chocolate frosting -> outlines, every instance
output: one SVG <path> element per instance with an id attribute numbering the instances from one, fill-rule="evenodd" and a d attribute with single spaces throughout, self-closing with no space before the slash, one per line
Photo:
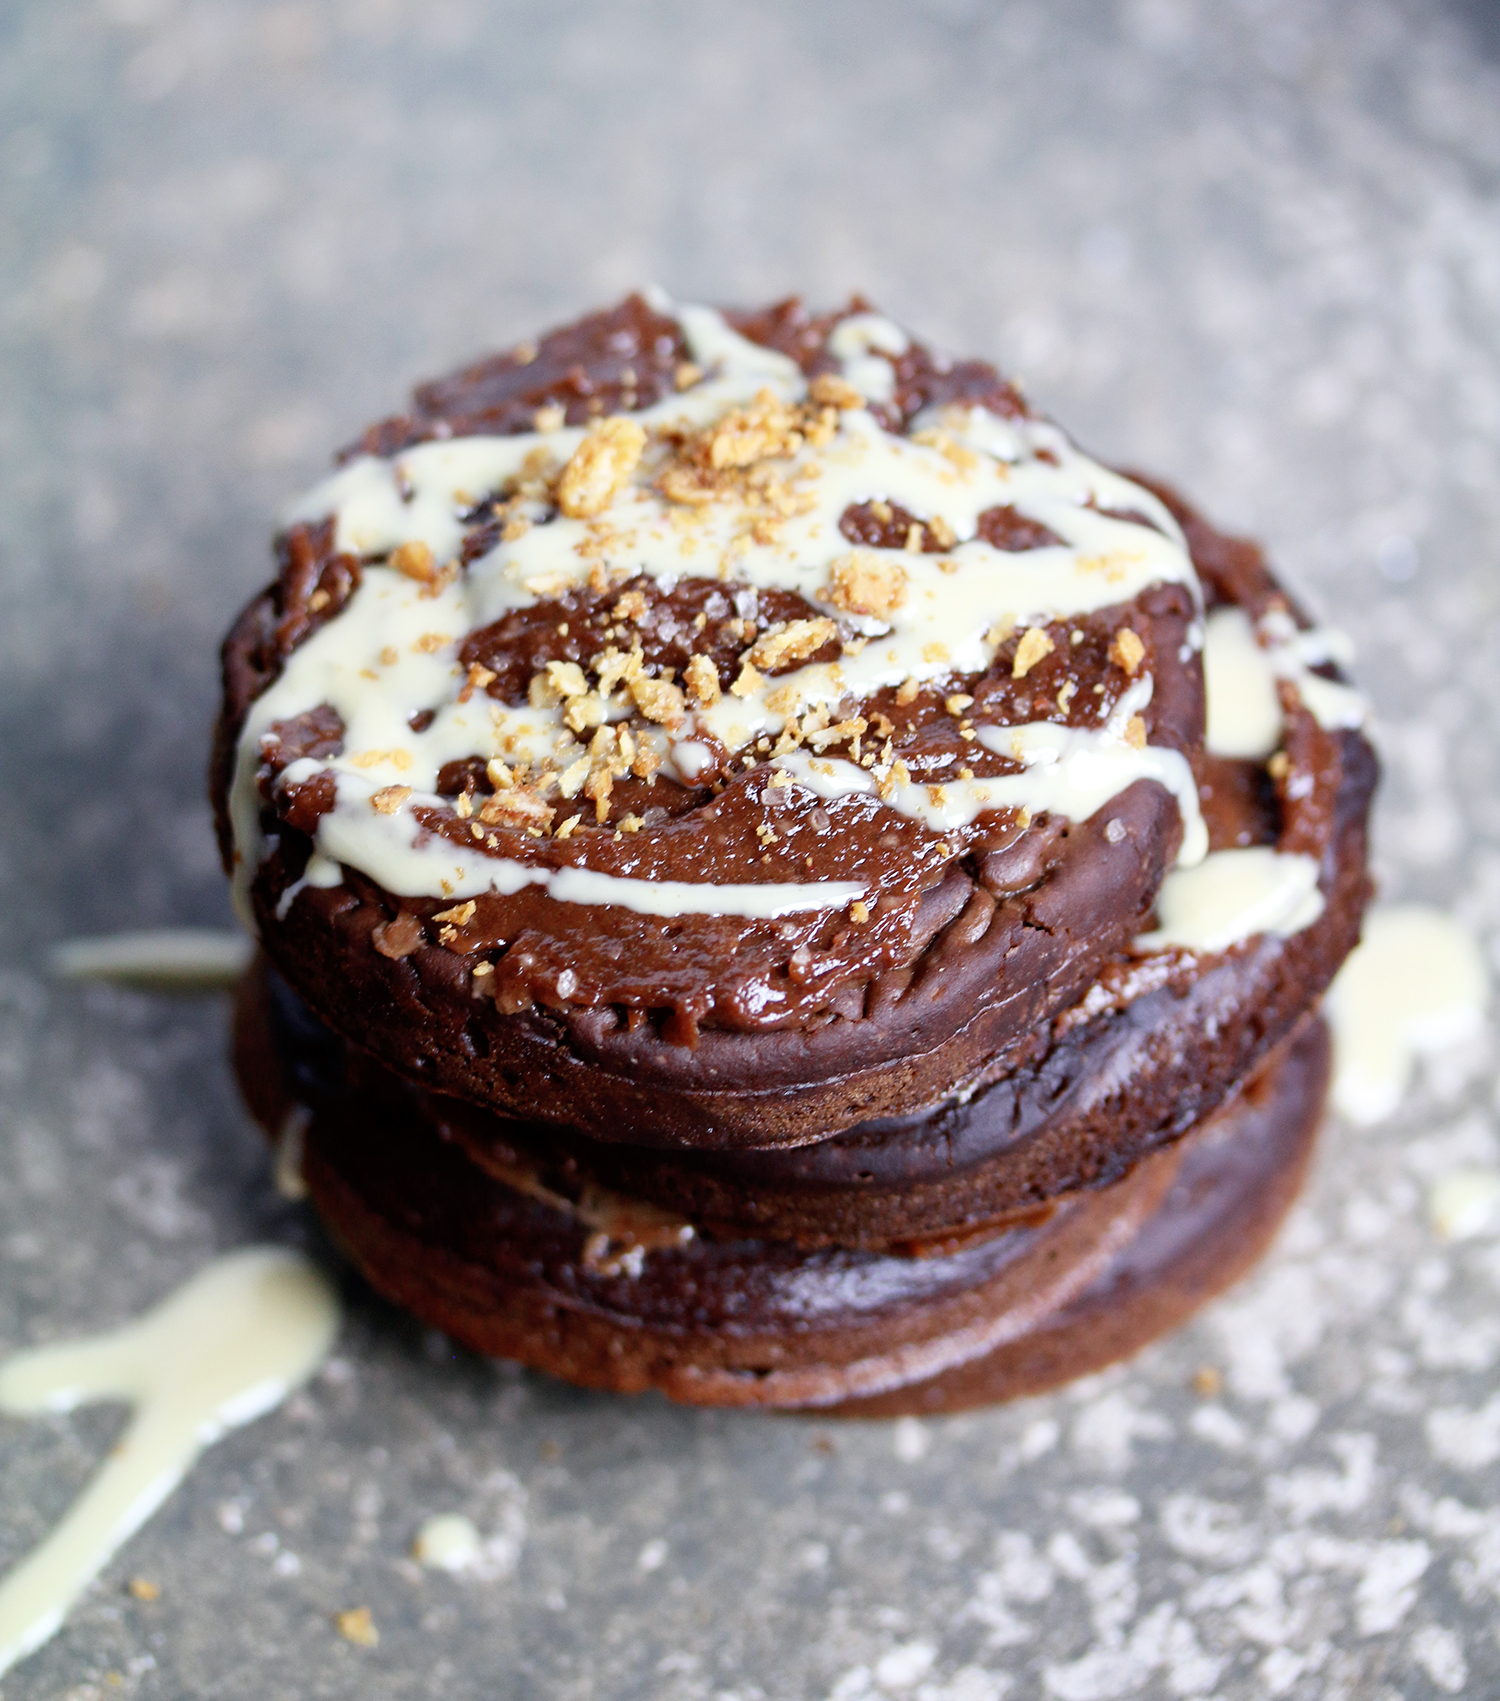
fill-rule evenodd
<path id="1" fill-rule="evenodd" d="M 871 1117 L 911 1115 L 1009 1065 L 1031 1030 L 1069 1006 L 1141 925 L 1182 839 L 1176 803 L 1157 783 L 1141 780 L 1088 822 L 995 811 L 962 830 L 940 832 L 859 795 L 825 800 L 772 786 L 765 761 L 701 788 L 625 776 L 608 799 L 607 819 L 563 839 L 490 836 L 535 865 L 654 880 L 858 879 L 880 896 L 868 919 L 842 909 L 758 919 L 721 915 L 650 916 L 611 905 L 560 904 L 538 887 L 480 897 L 462 922 L 442 900 L 401 897 L 350 868 L 337 888 L 303 885 L 314 827 L 333 799 L 328 784 L 285 780 L 290 761 L 338 748 L 341 728 L 326 709 L 277 726 L 261 769 L 266 854 L 250 895 L 266 951 L 324 1020 L 412 1077 L 481 1105 L 578 1126 L 633 1144 L 724 1148 L 807 1143 Z M 1201 666 L 1187 636 L 1195 611 L 1187 587 L 1170 583 L 1048 631 L 1051 651 L 1021 673 L 1015 636 L 1000 645 L 989 671 L 871 700 L 861 709 L 919 781 L 959 759 L 980 779 L 1016 766 L 969 739 L 947 701 L 958 690 L 1000 723 L 1033 717 L 1076 728 L 1100 724 L 1130 679 L 1111 641 L 1124 624 L 1137 636 L 1155 688 L 1141 728 L 1152 744 L 1197 757 L 1203 729 Z M 424 440 L 529 429 L 538 408 L 560 408 L 571 422 L 645 407 L 681 382 L 685 352 L 676 322 L 636 299 L 418 390 L 412 413 L 376 426 L 356 448 L 381 455 Z M 628 618 L 648 663 L 682 668 L 690 649 L 727 681 L 741 587 L 685 580 L 665 592 L 636 583 L 537 604 L 469 637 L 463 655 L 494 699 L 511 701 L 540 666 L 575 661 Z M 362 561 L 337 551 L 330 523 L 298 522 L 278 539 L 279 579 L 241 615 L 224 648 L 225 701 L 216 742 L 213 790 L 227 862 L 233 857 L 226 809 L 235 742 L 247 712 L 297 647 L 338 614 L 361 581 Z M 1025 411 L 1015 392 L 981 362 L 945 362 L 915 342 L 895 358 L 892 399 L 871 409 L 900 432 L 923 407 L 963 400 L 1018 419 Z M 729 318 L 745 335 L 792 356 L 809 375 L 834 371 L 828 338 L 863 302 L 816 318 L 793 302 Z M 454 803 L 421 815 L 430 832 L 470 846 L 469 812 L 491 795 L 479 761 L 445 768 L 440 785 Z M 1045 529 L 997 508 L 980 529 L 1000 549 L 1041 547 Z M 850 511 L 844 535 L 865 540 L 902 517 Z M 763 591 L 753 613 L 761 626 L 800 615 Z M 476 511 L 476 539 L 493 523 Z"/>

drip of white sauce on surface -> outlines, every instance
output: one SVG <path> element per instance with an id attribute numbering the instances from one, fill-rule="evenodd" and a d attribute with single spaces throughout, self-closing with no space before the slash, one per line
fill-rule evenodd
<path id="1" fill-rule="evenodd" d="M 54 948 L 51 958 L 54 973 L 64 979 L 99 981 L 160 991 L 179 990 L 193 992 L 230 988 L 238 981 L 249 961 L 254 945 L 244 934 L 222 930 L 183 928 L 136 932 L 66 941 Z"/>
<path id="2" fill-rule="evenodd" d="M 1451 1241 L 1465 1240 L 1484 1234 L 1500 1221 L 1500 1173 L 1493 1170 L 1459 1169 L 1439 1177 L 1430 1187 L 1428 1197 L 1429 1222 L 1440 1239 Z"/>
<path id="3" fill-rule="evenodd" d="M 253 1248 L 230 1254 L 211 1265 L 140 1319 L 96 1338 L 22 1351 L 0 1364 L 0 1411 L 18 1415 L 63 1411 L 94 1401 L 126 1401 L 135 1408 L 132 1420 L 100 1470 L 52 1533 L 0 1583 L 0 1673 L 35 1649 L 58 1629 L 70 1605 L 121 1545 L 163 1503 L 204 1448 L 228 1431 L 273 1409 L 316 1370 L 334 1341 L 339 1325 L 339 1303 L 327 1279 L 302 1256 L 279 1248 Z"/>
<path id="4" fill-rule="evenodd" d="M 1218 953 L 1259 933 L 1288 937 L 1311 925 L 1324 911 L 1324 899 L 1317 886 L 1318 862 L 1305 855 L 1280 853 L 1268 846 L 1219 850 L 1208 855 L 1196 867 L 1175 869 L 1164 880 L 1154 905 L 1160 926 L 1133 941 L 1135 951 L 1146 952 L 1176 947 L 1204 953 Z"/>
<path id="5" fill-rule="evenodd" d="M 472 1568 L 483 1556 L 484 1546 L 479 1531 L 470 1519 L 460 1514 L 448 1513 L 431 1516 L 422 1524 L 413 1543 L 412 1558 L 425 1567 L 456 1573 Z"/>
<path id="6" fill-rule="evenodd" d="M 1473 1036 L 1480 1029 L 1488 997 L 1488 976 L 1477 943 L 1461 925 L 1441 911 L 1415 904 L 1378 907 L 1365 916 L 1361 941 L 1335 978 L 1324 1003 L 1335 1035 L 1333 1102 L 1342 1115 L 1361 1126 L 1377 1123 L 1395 1112 L 1409 1083 L 1416 1057 L 1439 1051 Z"/>
<path id="7" fill-rule="evenodd" d="M 832 565 L 852 552 L 837 524 L 846 507 L 877 499 L 899 503 L 921 520 L 941 518 L 955 538 L 943 557 L 894 549 L 866 551 L 904 574 L 902 597 L 882 618 L 840 616 L 865 637 L 834 664 L 808 664 L 687 710 L 681 726 L 647 731 L 668 774 L 691 783 L 702 771 L 707 735 L 734 752 L 783 730 L 792 716 L 865 699 L 882 689 L 980 672 L 992 663 L 1000 617 L 1024 626 L 1128 601 L 1153 583 L 1198 584 L 1176 522 L 1154 495 L 1084 456 L 1054 425 L 949 406 L 915 423 L 944 434 L 929 443 L 893 435 L 864 407 L 839 412 L 833 438 L 776 460 L 776 475 L 792 498 L 765 539 L 746 530 L 746 510 L 734 501 L 683 508 L 655 487 L 667 444 L 657 437 L 607 510 L 594 521 L 556 516 L 496 546 L 435 593 L 377 561 L 341 610 L 292 653 L 279 679 L 253 704 L 240 740 L 232 802 L 240 910 L 261 854 L 255 772 L 269 725 L 329 703 L 345 723 L 343 754 L 292 765 L 288 780 L 331 773 L 337 801 L 316 827 L 315 885 L 347 863 L 399 894 L 464 897 L 539 883 L 563 901 L 618 903 L 650 913 L 781 914 L 850 901 L 841 883 L 719 890 L 716 901 L 681 883 L 670 911 L 647 894 L 653 885 L 569 868 L 561 874 L 469 851 L 417 828 L 412 809 L 443 804 L 435 785 L 445 763 L 470 756 L 566 766 L 585 749 L 563 726 L 561 707 L 506 707 L 464 686 L 457 654 L 465 636 L 508 612 L 586 585 L 600 568 L 662 581 L 727 578 L 754 588 L 791 588 L 834 616 Z M 455 556 L 464 535 L 463 513 L 517 476 L 533 455 L 560 469 L 583 440 L 582 428 L 423 443 L 389 458 L 356 458 L 287 511 L 286 522 L 334 517 L 337 547 L 368 556 L 424 542 L 440 564 Z M 647 431 L 708 424 L 767 389 L 788 404 L 804 399 L 808 387 L 795 363 L 740 336 L 712 308 L 682 307 L 677 314 L 693 354 L 709 373 L 702 382 L 630 417 Z M 857 315 L 835 332 L 835 356 L 869 388 L 906 344 L 904 332 L 876 315 Z M 1052 530 L 1060 544 L 1023 552 L 998 551 L 976 536 L 980 514 L 1007 505 Z M 1197 801 L 1177 781 L 1174 752 L 1150 751 L 1147 760 L 1171 775 L 1191 841 Z M 389 815 L 372 809 L 368 798 L 392 784 L 411 789 Z M 922 786 L 884 800 L 929 819 Z M 1035 768 L 1057 768 L 1065 755 L 1037 737 Z M 1102 509 L 1139 510 L 1152 524 L 1122 521 Z M 408 724 L 419 711 L 433 716 L 421 733 Z M 608 721 L 627 712 L 611 699 Z"/>

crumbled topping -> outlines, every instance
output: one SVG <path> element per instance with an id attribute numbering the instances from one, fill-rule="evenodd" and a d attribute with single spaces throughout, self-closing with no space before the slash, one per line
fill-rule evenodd
<path id="1" fill-rule="evenodd" d="M 974 470 L 979 464 L 979 458 L 976 452 L 957 442 L 945 432 L 937 429 L 927 429 L 912 434 L 912 442 L 935 449 L 960 471 L 966 472 Z"/>
<path id="2" fill-rule="evenodd" d="M 1055 649 L 1055 645 L 1043 628 L 1032 626 L 1024 633 L 1017 647 L 1012 664 L 1012 678 L 1019 679 L 1026 677 L 1030 670 Z"/>
<path id="3" fill-rule="evenodd" d="M 1145 655 L 1145 643 L 1131 627 L 1123 627 L 1116 632 L 1108 653 L 1110 660 L 1118 665 L 1129 675 L 1134 675 Z"/>
<path id="4" fill-rule="evenodd" d="M 436 914 L 432 918 L 437 921 L 450 923 L 456 926 L 465 926 L 472 920 L 478 906 L 474 900 L 469 900 Z"/>
<path id="5" fill-rule="evenodd" d="M 411 954 L 423 941 L 422 925 L 416 916 L 407 911 L 401 911 L 395 918 L 376 927 L 371 938 L 376 951 L 390 959 L 398 960 Z"/>
<path id="6" fill-rule="evenodd" d="M 611 416 L 593 426 L 562 471 L 557 486 L 557 503 L 563 514 L 571 518 L 588 519 L 603 513 L 631 478 L 646 446 L 646 433 L 638 422 L 625 416 Z"/>
<path id="7" fill-rule="evenodd" d="M 1126 724 L 1125 731 L 1125 741 L 1136 749 L 1145 749 L 1147 741 L 1147 730 L 1143 718 L 1137 714 L 1130 717 Z"/>
<path id="8" fill-rule="evenodd" d="M 425 584 L 431 584 L 436 577 L 438 570 L 432 549 L 425 541 L 413 540 L 398 545 L 390 554 L 389 565 L 404 576 Z"/>
<path id="9" fill-rule="evenodd" d="M 833 374 L 823 374 L 812 378 L 809 387 L 809 396 L 814 403 L 843 411 L 862 408 L 866 405 L 864 397 L 858 389 L 841 377 Z"/>
<path id="10" fill-rule="evenodd" d="M 720 699 L 721 691 L 717 670 L 707 656 L 695 655 L 688 662 L 684 670 L 685 683 L 695 703 L 701 707 L 709 707 Z"/>
<path id="11" fill-rule="evenodd" d="M 412 767 L 413 759 L 410 752 L 402 748 L 384 750 L 370 750 L 358 753 L 349 758 L 352 765 L 359 768 L 370 768 L 386 763 L 396 767 L 400 771 L 406 771 Z"/>
<path id="12" fill-rule="evenodd" d="M 837 627 L 830 618 L 819 618 L 794 620 L 760 637 L 744 658 L 765 671 L 787 664 L 804 660 L 837 636 Z"/>
<path id="13" fill-rule="evenodd" d="M 906 569 L 900 562 L 887 559 L 871 551 L 856 550 L 835 560 L 830 566 L 830 587 L 826 598 L 836 607 L 855 615 L 886 618 L 905 603 L 909 580 Z"/>
<path id="14" fill-rule="evenodd" d="M 640 677 L 631 681 L 630 690 L 635 704 L 645 719 L 674 728 L 681 723 L 685 714 L 685 704 L 682 691 L 676 686 L 663 680 Z"/>
<path id="15" fill-rule="evenodd" d="M 729 689 L 732 695 L 742 698 L 752 695 L 765 684 L 764 677 L 749 660 L 744 660 L 740 673 Z"/>
<path id="16" fill-rule="evenodd" d="M 376 1647 L 380 1639 L 369 1608 L 362 1606 L 337 1613 L 334 1618 L 335 1627 L 346 1640 L 361 1647 Z"/>
<path id="17" fill-rule="evenodd" d="M 486 798 L 479 811 L 479 821 L 490 827 L 500 825 L 527 830 L 545 831 L 555 815 L 555 810 L 546 804 L 537 787 L 513 785 Z"/>
<path id="18" fill-rule="evenodd" d="M 412 794 L 412 787 L 397 784 L 385 787 L 375 792 L 370 799 L 371 807 L 377 812 L 388 815 L 396 813 L 400 807 Z"/>

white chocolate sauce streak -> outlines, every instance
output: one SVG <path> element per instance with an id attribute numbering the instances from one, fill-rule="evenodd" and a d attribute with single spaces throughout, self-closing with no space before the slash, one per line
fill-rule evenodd
<path id="1" fill-rule="evenodd" d="M 435 594 L 382 562 L 401 543 L 426 543 L 438 564 L 457 556 L 473 504 L 510 486 L 532 456 L 560 469 L 586 437 L 583 428 L 423 443 L 389 458 L 357 457 L 292 506 L 285 523 L 334 518 L 336 547 L 366 558 L 363 581 L 341 610 L 292 653 L 281 676 L 252 706 L 240 740 L 231 802 L 241 915 L 263 846 L 254 778 L 270 724 L 331 704 L 346 727 L 341 756 L 292 764 L 289 783 L 322 772 L 334 777 L 335 805 L 319 819 L 309 885 L 337 884 L 347 864 L 399 894 L 457 898 L 539 884 L 557 901 L 621 905 L 644 913 L 767 916 L 841 906 L 866 893 L 848 883 L 674 885 L 602 876 L 580 866 L 556 871 L 463 848 L 420 827 L 414 809 L 445 804 L 434 788 L 444 763 L 472 756 L 563 767 L 582 753 L 556 707 L 502 707 L 480 692 L 460 700 L 465 674 L 455 658 L 466 635 L 517 609 L 585 586 L 600 569 L 672 583 L 687 577 L 796 591 L 860 636 L 835 664 L 809 664 L 688 710 L 680 726 L 646 730 L 667 775 L 693 784 L 715 744 L 733 752 L 782 732 L 790 715 L 860 703 L 882 689 L 980 672 L 992 663 L 1002 616 L 1026 626 L 1126 602 L 1157 582 L 1199 587 L 1178 526 L 1156 496 L 1080 453 L 1053 424 L 961 407 L 936 409 L 912 422 L 923 442 L 889 433 L 865 407 L 842 410 L 832 437 L 773 462 L 785 501 L 767 541 L 757 541 L 738 502 L 674 505 L 655 486 L 667 449 L 662 428 L 700 429 L 767 390 L 785 404 L 804 400 L 808 387 L 795 363 L 736 334 L 712 308 L 682 307 L 676 315 L 705 380 L 630 417 L 649 434 L 644 456 L 596 520 L 552 516 L 493 548 Z M 996 782 L 993 807 L 1096 807 L 1138 777 L 1162 779 L 1184 810 L 1186 863 L 1203 853 L 1195 796 L 1164 749 L 1128 754 L 1114 725 L 1092 733 L 1035 727 L 976 729 L 992 749 L 1022 737 L 1024 773 Z M 955 543 L 944 555 L 866 550 L 905 573 L 904 594 L 883 618 L 847 616 L 832 599 L 831 565 L 853 553 L 838 524 L 848 506 L 884 499 L 951 528 Z M 860 314 L 838 326 L 830 344 L 847 382 L 870 401 L 888 400 L 905 334 L 879 315 Z M 1061 544 L 1012 554 L 977 537 L 980 514 L 1007 505 L 1050 529 Z M 887 806 L 932 822 L 926 787 L 879 787 Z M 369 798 L 392 784 L 411 789 L 391 814 L 377 812 Z M 1136 510 L 1150 525 L 1114 518 L 1108 510 Z M 420 734 L 407 723 L 424 710 L 434 717 Z M 608 722 L 629 711 L 609 698 Z"/>
<path id="2" fill-rule="evenodd" d="M 1324 1004 L 1335 1035 L 1333 1101 L 1339 1112 L 1355 1124 L 1371 1125 L 1393 1114 L 1408 1086 L 1416 1057 L 1458 1044 L 1479 1032 L 1488 1000 L 1488 977 L 1480 950 L 1472 936 L 1454 918 L 1425 905 L 1379 906 L 1365 916 L 1362 939 L 1333 982 Z"/>
<path id="3" fill-rule="evenodd" d="M 132 1420 L 100 1470 L 52 1533 L 0 1583 L 0 1674 L 52 1636 L 77 1596 L 170 1494 L 204 1448 L 229 1431 L 271 1410 L 316 1370 L 336 1338 L 341 1314 L 337 1298 L 324 1276 L 299 1254 L 277 1248 L 250 1248 L 220 1258 L 140 1319 L 102 1336 L 20 1352 L 0 1364 L 0 1411 L 18 1415 L 70 1409 L 94 1401 L 126 1401 L 135 1408 Z"/>
<path id="4" fill-rule="evenodd" d="M 1369 718 L 1369 703 L 1356 689 L 1313 673 L 1312 667 L 1328 662 L 1346 663 L 1351 659 L 1348 638 L 1331 628 L 1300 630 L 1286 613 L 1272 610 L 1255 626 L 1242 608 L 1218 608 L 1205 620 L 1204 661 L 1207 702 L 1206 748 L 1221 757 L 1263 760 L 1275 751 L 1283 732 L 1277 680 L 1293 684 L 1304 706 L 1324 730 L 1361 727 Z"/>
<path id="5" fill-rule="evenodd" d="M 1146 952 L 1177 947 L 1204 953 L 1218 953 L 1259 933 L 1288 937 L 1315 923 L 1326 906 L 1318 885 L 1318 861 L 1306 855 L 1280 853 L 1267 845 L 1214 851 L 1195 867 L 1170 871 L 1161 885 L 1155 905 L 1159 926 L 1133 941 L 1133 950 Z"/>
<path id="6" fill-rule="evenodd" d="M 253 947 L 244 934 L 222 930 L 184 928 L 135 932 L 66 941 L 55 947 L 50 958 L 53 971 L 61 979 L 97 981 L 160 991 L 197 992 L 232 988 L 247 967 Z"/>

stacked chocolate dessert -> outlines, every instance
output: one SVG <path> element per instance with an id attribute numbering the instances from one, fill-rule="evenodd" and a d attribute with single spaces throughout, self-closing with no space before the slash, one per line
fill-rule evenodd
<path id="1" fill-rule="evenodd" d="M 1318 999 L 1356 938 L 1366 896 L 1365 821 L 1376 769 L 1332 634 L 1312 629 L 1249 544 L 1219 535 L 1167 490 L 1092 461 L 984 363 L 941 359 L 861 303 L 819 318 L 792 301 L 741 314 L 635 298 L 417 390 L 411 413 L 378 423 L 283 520 L 276 578 L 229 633 L 212 785 L 225 861 L 263 953 L 240 994 L 235 1055 L 245 1095 L 340 1242 L 377 1288 L 465 1344 L 590 1385 L 704 1402 L 879 1413 L 947 1409 L 1041 1388 L 1129 1353 L 1239 1275 L 1265 1246 L 1301 1180 L 1327 1081 Z"/>

